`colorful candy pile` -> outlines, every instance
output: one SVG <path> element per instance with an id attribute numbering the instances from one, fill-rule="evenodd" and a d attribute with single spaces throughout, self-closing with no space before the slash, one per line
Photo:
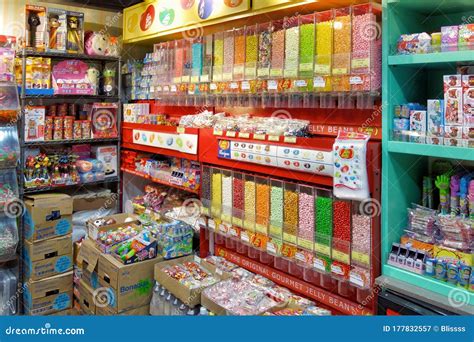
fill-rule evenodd
<path id="1" fill-rule="evenodd" d="M 169 276 L 178 281 L 185 286 L 191 289 L 195 289 L 212 285 L 220 280 L 214 277 L 214 276 L 204 269 L 197 263 L 193 261 L 183 262 L 185 263 L 167 267 L 162 270 Z"/>

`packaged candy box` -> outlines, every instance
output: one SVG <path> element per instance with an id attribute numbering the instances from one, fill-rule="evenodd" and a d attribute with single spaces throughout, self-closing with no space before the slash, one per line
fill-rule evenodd
<path id="1" fill-rule="evenodd" d="M 428 135 L 435 136 L 443 136 L 444 116 L 444 101 L 442 100 L 432 99 L 434 100 L 428 100 L 427 105 L 427 131 Z"/>
<path id="2" fill-rule="evenodd" d="M 425 32 L 421 33 L 407 34 L 402 34 L 399 39 L 397 43 L 397 49 L 399 54 L 422 54 L 431 52 L 431 36 Z"/>
<path id="3" fill-rule="evenodd" d="M 442 52 L 453 51 L 457 51 L 458 47 L 458 39 L 459 27 L 457 26 L 445 26 L 441 27 L 441 50 Z"/>
<path id="4" fill-rule="evenodd" d="M 461 50 L 473 50 L 474 48 L 474 24 L 467 24 L 463 25 L 460 25 L 458 30 L 458 49 Z"/>
<path id="5" fill-rule="evenodd" d="M 444 99 L 444 113 L 445 117 L 444 120 L 446 125 L 463 125 L 463 117 L 462 112 L 463 108 L 462 103 L 463 92 L 461 87 L 452 87 L 445 90 Z"/>

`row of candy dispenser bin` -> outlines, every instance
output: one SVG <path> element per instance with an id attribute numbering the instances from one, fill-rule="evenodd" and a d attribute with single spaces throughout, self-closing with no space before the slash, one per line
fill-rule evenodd
<path id="1" fill-rule="evenodd" d="M 216 243 L 265 264 L 269 265 L 320 287 L 336 291 L 344 297 L 352 297 L 361 303 L 366 301 L 372 284 L 371 273 L 371 217 L 360 213 L 359 203 L 341 200 L 333 197 L 331 190 L 240 172 L 203 166 L 201 197 L 205 213 L 216 221 L 215 235 Z"/>
<path id="2" fill-rule="evenodd" d="M 321 94 L 321 102 L 334 101 L 327 94 L 335 93 L 344 96 L 350 93 L 369 93 L 379 92 L 381 84 L 381 34 L 380 29 L 381 11 L 379 5 L 369 3 L 303 15 L 297 15 L 270 22 L 256 24 L 194 38 L 187 37 L 183 39 L 155 44 L 154 52 L 147 55 L 142 75 L 149 76 L 149 84 L 156 96 L 161 97 L 174 92 L 196 95 L 202 93 L 218 94 L 227 93 L 249 93 L 267 91 L 271 93 L 294 92 L 301 93 L 316 92 Z M 263 80 L 268 82 L 252 82 L 256 80 Z"/>

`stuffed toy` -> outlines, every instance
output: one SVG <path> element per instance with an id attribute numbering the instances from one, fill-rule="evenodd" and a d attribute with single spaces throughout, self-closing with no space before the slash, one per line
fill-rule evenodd
<path id="1" fill-rule="evenodd" d="M 109 38 L 105 35 L 99 32 L 86 31 L 85 36 L 85 51 L 87 55 L 96 56 L 107 56 L 110 48 Z"/>
<path id="2" fill-rule="evenodd" d="M 92 85 L 95 92 L 96 95 L 99 83 L 99 79 L 100 73 L 98 69 L 94 67 L 90 67 L 87 71 L 87 77 L 89 81 L 90 84 Z"/>

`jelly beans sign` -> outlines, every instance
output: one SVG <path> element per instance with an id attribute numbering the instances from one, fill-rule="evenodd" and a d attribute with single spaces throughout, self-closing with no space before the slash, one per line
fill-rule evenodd
<path id="1" fill-rule="evenodd" d="M 335 197 L 356 200 L 362 200 L 369 197 L 369 192 L 368 179 L 366 165 L 366 153 L 367 143 L 370 136 L 362 133 L 346 132 L 340 132 L 333 147 L 334 169 L 334 193 Z"/>

